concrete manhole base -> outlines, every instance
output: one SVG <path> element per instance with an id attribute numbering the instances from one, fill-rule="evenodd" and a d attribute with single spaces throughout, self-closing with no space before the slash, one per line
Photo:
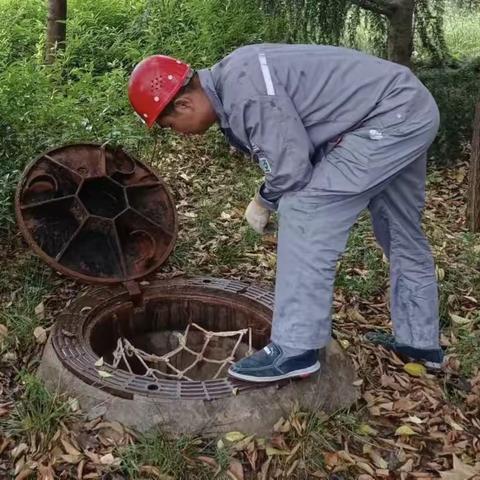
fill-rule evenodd
<path id="1" fill-rule="evenodd" d="M 287 416 L 296 403 L 303 409 L 330 412 L 352 405 L 359 397 L 359 389 L 353 385 L 355 374 L 352 364 L 341 348 L 334 342 L 321 352 L 322 371 L 306 379 L 275 384 L 254 384 L 234 381 L 223 374 L 217 378 L 209 379 L 208 370 L 198 369 L 193 381 L 164 378 L 147 378 L 142 372 L 111 368 L 108 355 L 119 338 L 128 338 L 133 341 L 154 335 L 162 340 L 155 344 L 161 351 L 166 337 L 158 335 L 176 329 L 182 331 L 186 325 L 192 322 L 210 331 L 233 331 L 246 328 L 251 330 L 251 342 L 254 349 L 262 348 L 268 341 L 273 303 L 272 293 L 239 281 L 203 278 L 180 279 L 146 282 L 135 293 L 124 287 L 98 288 L 78 298 L 59 317 L 45 349 L 38 373 L 49 389 L 66 393 L 78 400 L 82 410 L 92 417 L 103 415 L 105 419 L 116 420 L 141 432 L 156 427 L 174 434 L 193 434 L 212 435 L 235 430 L 248 434 L 268 435 L 279 418 Z M 102 356 L 106 363 L 100 368 L 108 373 L 107 377 L 99 375 L 98 360 Z"/>
<path id="2" fill-rule="evenodd" d="M 323 353 L 322 372 L 307 379 L 241 392 L 236 395 L 211 400 L 197 399 L 177 399 L 173 401 L 168 399 L 151 398 L 141 395 L 136 395 L 131 399 L 121 398 L 87 384 L 64 368 L 49 340 L 38 372 L 48 388 L 67 393 L 78 400 L 82 410 L 92 417 L 102 415 L 109 420 L 115 420 L 140 431 L 146 431 L 156 426 L 175 435 L 186 434 L 196 434 L 211 435 L 233 431 L 240 431 L 246 434 L 270 435 L 274 425 L 281 416 L 287 416 L 296 403 L 302 408 L 312 411 L 322 410 L 328 413 L 351 406 L 359 397 L 359 389 L 352 385 L 355 380 L 352 364 L 336 342 L 332 342 Z"/>

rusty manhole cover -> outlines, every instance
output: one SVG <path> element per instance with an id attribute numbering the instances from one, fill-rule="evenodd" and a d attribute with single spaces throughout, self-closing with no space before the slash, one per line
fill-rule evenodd
<path id="1" fill-rule="evenodd" d="M 90 283 L 118 283 L 141 278 L 157 269 L 168 257 L 174 246 L 177 231 L 175 206 L 168 188 L 155 172 L 121 149 L 89 144 L 76 144 L 53 149 L 40 156 L 28 166 L 17 189 L 16 208 L 18 224 L 25 238 L 35 252 L 53 268 L 71 277 Z"/>

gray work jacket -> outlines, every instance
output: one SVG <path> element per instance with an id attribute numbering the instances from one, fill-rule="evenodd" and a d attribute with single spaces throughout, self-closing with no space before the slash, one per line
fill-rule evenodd
<path id="1" fill-rule="evenodd" d="M 411 102 L 416 90 L 424 87 L 409 69 L 403 66 L 350 49 L 329 46 L 309 45 L 260 44 L 241 47 L 209 69 L 198 70 L 199 79 L 218 116 L 220 127 L 230 143 L 253 156 L 265 174 L 265 180 L 260 190 L 261 199 L 267 208 L 275 210 L 283 193 L 300 190 L 308 184 L 312 176 L 312 170 L 329 144 L 334 144 L 345 133 L 372 119 L 395 113 L 388 121 L 402 123 L 416 102 Z"/>

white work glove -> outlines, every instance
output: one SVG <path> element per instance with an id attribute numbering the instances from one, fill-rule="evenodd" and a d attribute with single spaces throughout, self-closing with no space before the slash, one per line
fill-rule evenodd
<path id="1" fill-rule="evenodd" d="M 245 212 L 245 218 L 249 224 L 257 233 L 261 234 L 265 234 L 265 228 L 269 221 L 270 215 L 270 211 L 262 205 L 260 203 L 256 195 L 249 204 Z"/>

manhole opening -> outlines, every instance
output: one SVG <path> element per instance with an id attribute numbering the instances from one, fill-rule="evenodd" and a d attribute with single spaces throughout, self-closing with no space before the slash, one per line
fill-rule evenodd
<path id="1" fill-rule="evenodd" d="M 114 218 L 126 208 L 125 196 L 122 187 L 108 178 L 102 178 L 86 179 L 80 190 L 79 197 L 85 207 L 90 214 L 102 217 L 110 218 Z"/>
<path id="2" fill-rule="evenodd" d="M 175 375 L 177 371 L 185 371 L 185 378 L 195 381 L 204 381 L 226 377 L 230 362 L 222 365 L 222 361 L 229 358 L 236 362 L 248 354 L 251 342 L 252 350 L 260 348 L 268 342 L 269 329 L 265 327 L 265 321 L 253 310 L 241 308 L 232 303 L 215 301 L 207 302 L 203 299 L 168 298 L 160 300 L 151 300 L 146 304 L 144 314 L 133 315 L 133 309 L 128 306 L 100 315 L 91 328 L 90 340 L 93 351 L 110 365 L 114 364 L 114 353 L 118 348 L 118 339 L 125 339 L 129 344 L 145 353 L 160 357 L 178 348 L 183 338 L 187 347 L 196 353 L 194 354 L 183 349 L 169 358 L 172 369 L 166 362 L 143 358 L 147 366 L 164 374 L 156 374 L 152 378 L 165 379 L 174 377 L 165 374 Z M 122 358 L 117 368 L 139 375 L 148 375 L 144 364 L 134 355 L 126 355 L 126 362 Z M 206 335 L 201 331 L 196 329 L 195 324 L 209 332 L 233 332 L 246 330 L 237 346 L 240 334 L 226 337 L 212 336 L 203 352 L 203 357 L 219 361 L 219 363 L 212 363 L 202 359 L 196 362 L 197 354 L 201 352 L 206 342 Z M 148 386 L 148 390 L 157 390 L 158 386 L 153 383 Z M 190 323 L 188 335 L 183 334 Z"/>

